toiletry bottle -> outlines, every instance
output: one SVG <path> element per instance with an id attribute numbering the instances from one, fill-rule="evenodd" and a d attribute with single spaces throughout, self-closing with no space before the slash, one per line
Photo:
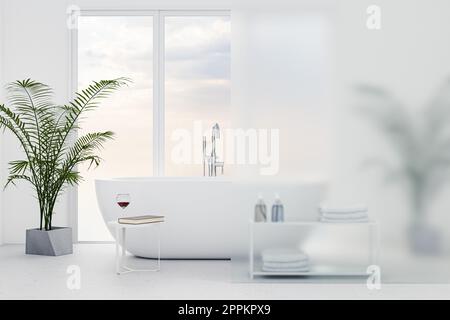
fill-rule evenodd
<path id="1" fill-rule="evenodd" d="M 261 194 L 258 196 L 258 200 L 255 206 L 255 210 L 254 214 L 255 214 L 254 218 L 255 222 L 266 222 L 267 216 L 267 209 L 266 204 L 265 204 Z"/>
<path id="2" fill-rule="evenodd" d="M 284 220 L 284 208 L 282 203 L 278 194 L 276 194 L 275 197 L 275 201 L 272 207 L 272 222 L 283 222 Z"/>

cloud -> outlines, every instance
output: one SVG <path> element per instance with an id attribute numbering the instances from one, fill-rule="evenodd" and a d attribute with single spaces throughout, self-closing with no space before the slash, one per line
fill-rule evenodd
<path id="1" fill-rule="evenodd" d="M 175 18 L 169 18 L 166 22 L 166 41 L 165 54 L 168 76 L 175 76 L 188 79 L 197 77 L 206 78 L 229 78 L 230 42 L 230 22 L 228 17 L 177 17 Z"/>

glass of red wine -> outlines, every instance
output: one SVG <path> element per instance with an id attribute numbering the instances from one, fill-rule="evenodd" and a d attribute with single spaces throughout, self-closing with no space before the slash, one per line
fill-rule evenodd
<path id="1" fill-rule="evenodd" d="M 117 204 L 123 209 L 125 209 L 130 203 L 131 199 L 130 194 L 117 194 L 116 199 Z"/>

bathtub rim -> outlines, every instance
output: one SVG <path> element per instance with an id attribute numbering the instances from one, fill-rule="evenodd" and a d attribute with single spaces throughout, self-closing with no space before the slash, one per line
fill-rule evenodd
<path id="1" fill-rule="evenodd" d="M 125 176 L 123 177 L 107 177 L 94 179 L 94 183 L 113 182 L 184 182 L 209 182 L 216 183 L 223 182 L 243 184 L 253 184 L 257 183 L 268 184 L 266 183 L 277 185 L 277 184 L 286 185 L 292 185 L 297 184 L 298 186 L 309 185 L 321 185 L 326 187 L 330 184 L 328 179 L 289 179 L 273 180 L 269 178 L 267 179 L 243 179 L 228 177 L 224 177 L 216 176 L 218 177 L 198 176 Z"/>
<path id="2" fill-rule="evenodd" d="M 143 176 L 141 177 L 137 176 L 132 177 L 118 177 L 102 178 L 94 179 L 95 182 L 154 182 L 232 182 L 233 180 L 229 178 L 217 177 L 187 177 L 155 176 L 156 177 L 149 176 Z"/>

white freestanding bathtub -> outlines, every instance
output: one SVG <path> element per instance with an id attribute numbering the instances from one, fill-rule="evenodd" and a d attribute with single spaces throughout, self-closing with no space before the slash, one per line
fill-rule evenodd
<path id="1" fill-rule="evenodd" d="M 285 220 L 317 220 L 317 207 L 323 195 L 324 185 L 320 183 L 280 183 L 258 182 L 235 182 L 219 177 L 179 178 L 173 177 L 149 177 L 147 178 L 121 178 L 96 180 L 96 191 L 99 207 L 105 222 L 116 220 L 120 217 L 150 214 L 158 214 L 166 216 L 166 221 L 161 227 L 161 253 L 163 258 L 203 258 L 208 259 L 215 258 L 219 259 L 245 255 L 247 251 L 248 222 L 253 213 L 258 194 L 262 194 L 266 202 L 269 215 L 275 192 L 279 193 L 285 207 Z M 144 230 L 131 230 L 127 235 L 127 250 L 134 255 L 142 257 L 154 257 L 154 235 Z M 116 194 L 127 193 L 131 195 L 131 204 L 124 211 L 116 203 Z"/>

